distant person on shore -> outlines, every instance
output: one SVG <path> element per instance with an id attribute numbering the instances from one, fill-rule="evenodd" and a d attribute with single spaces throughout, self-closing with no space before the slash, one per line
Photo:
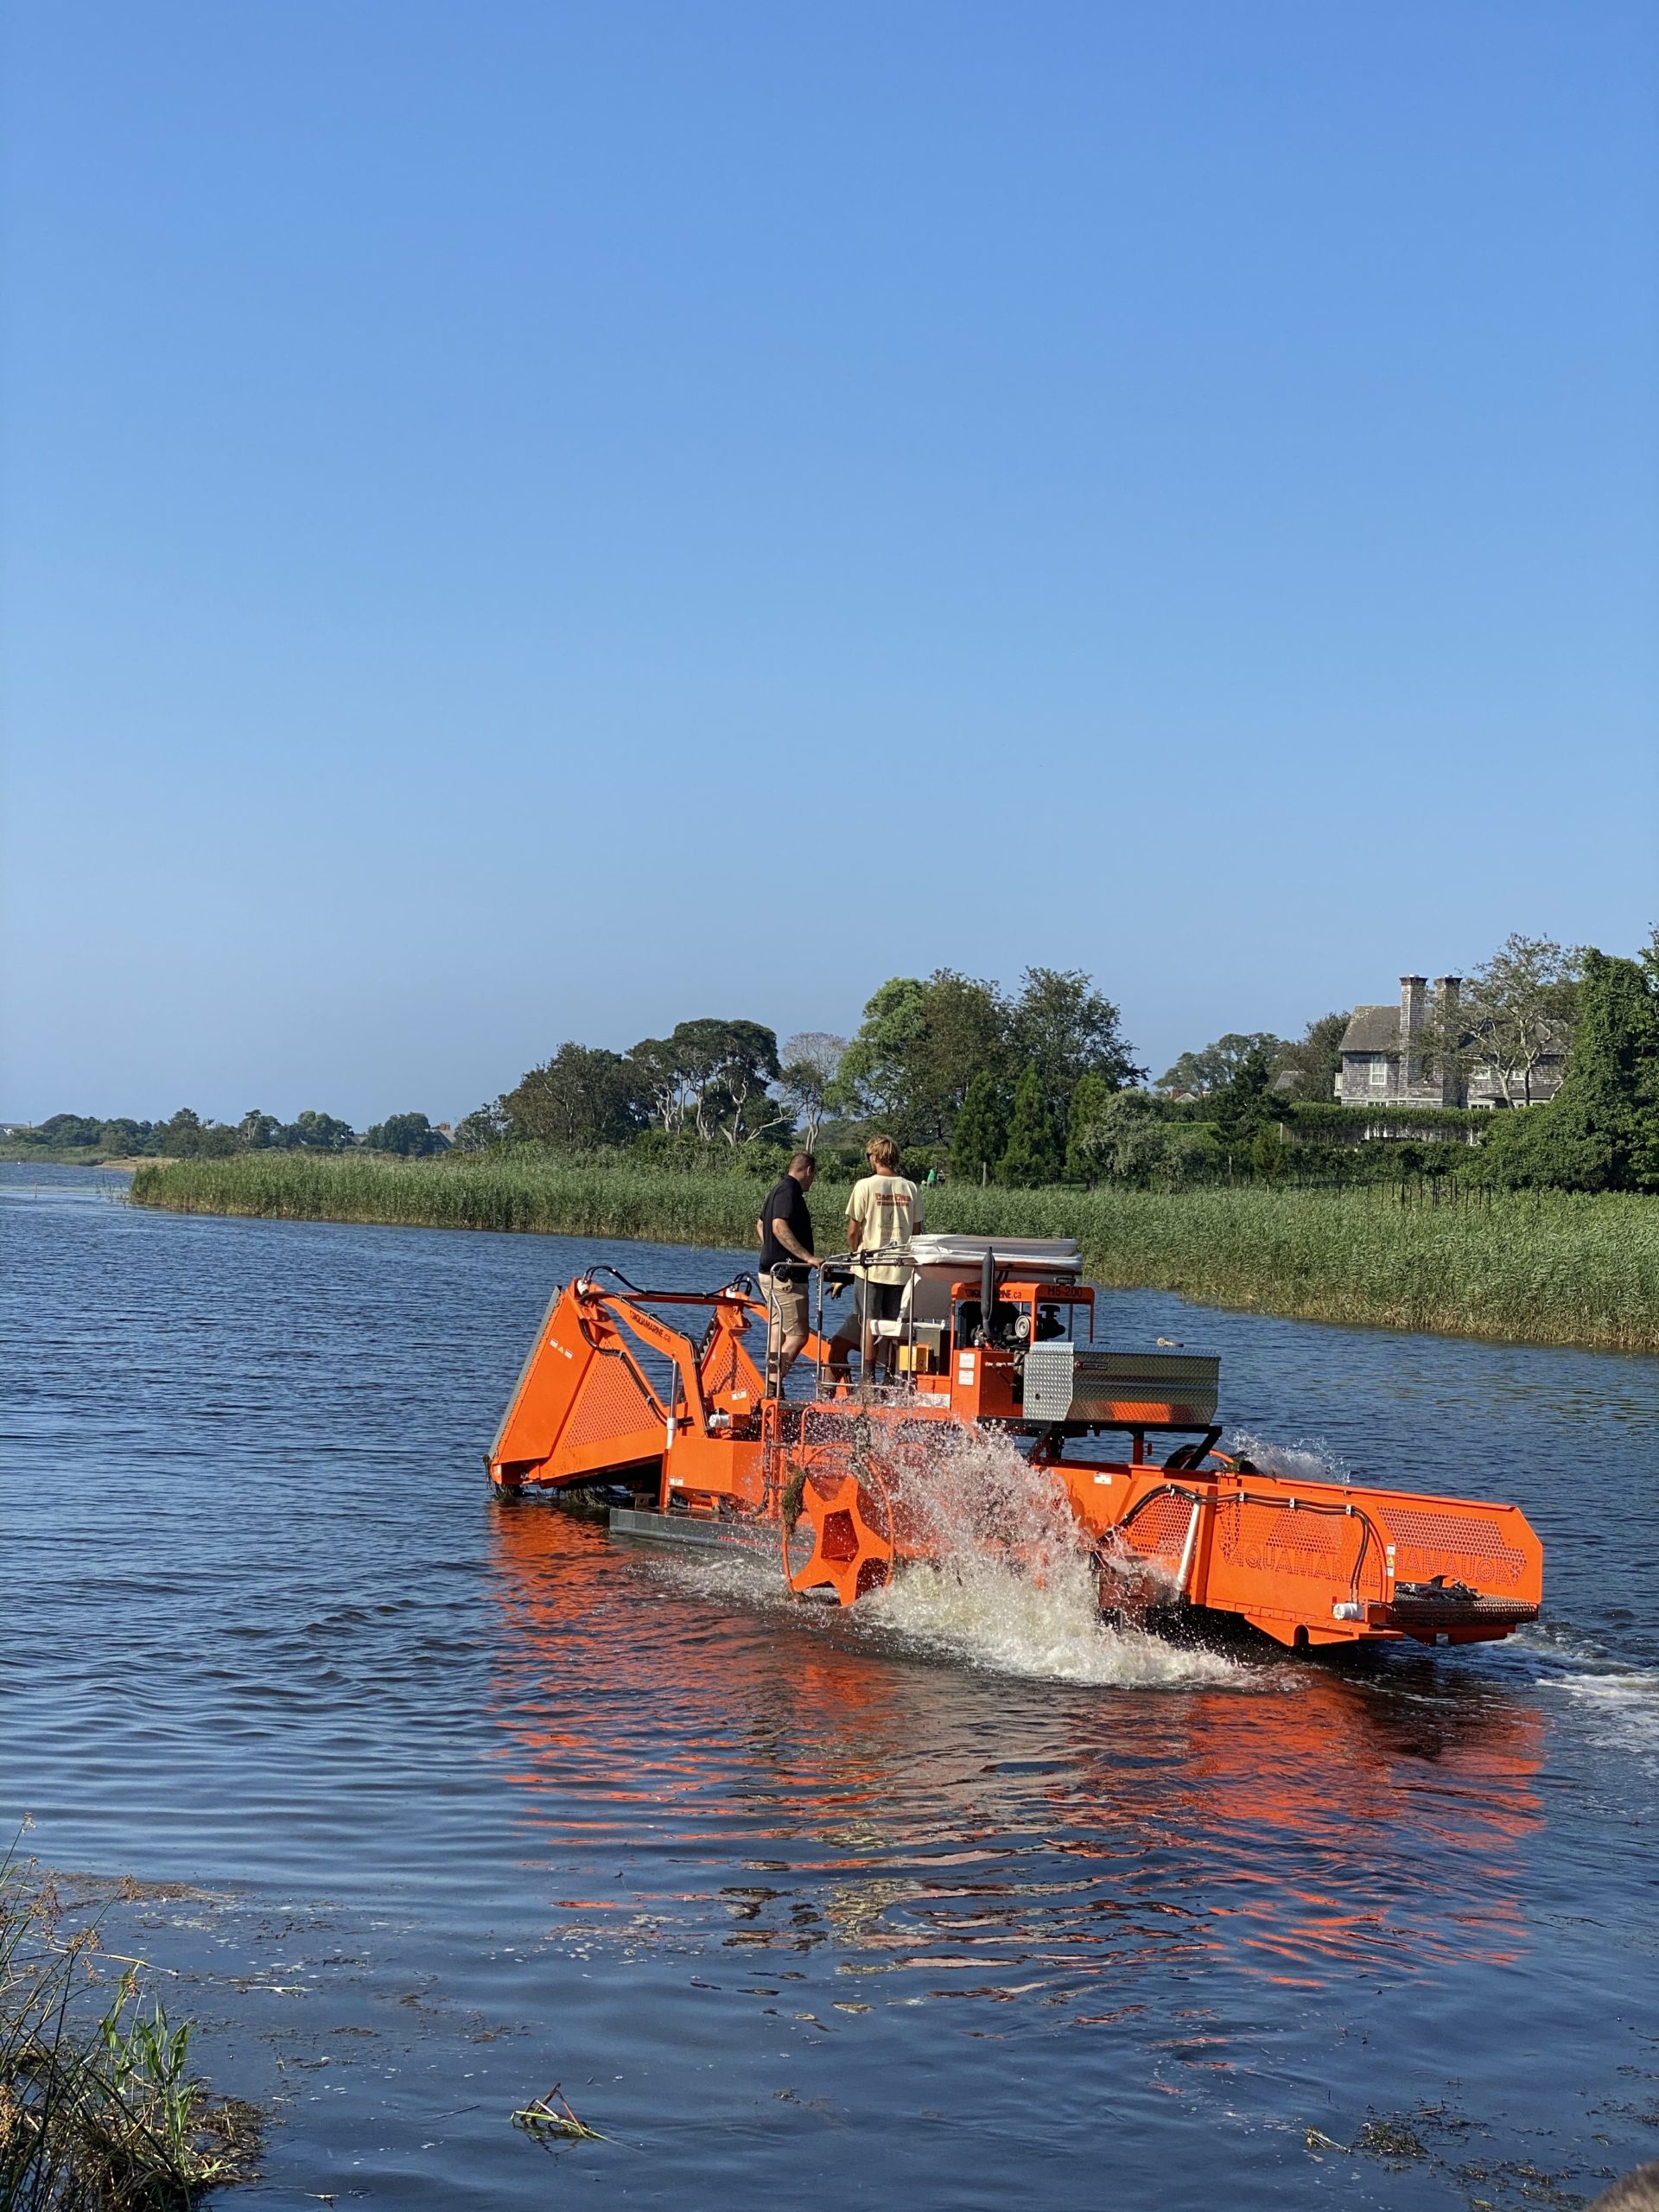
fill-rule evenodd
<path id="1" fill-rule="evenodd" d="M 871 1173 L 854 1185 L 847 1209 L 847 1241 L 849 1252 L 907 1251 L 914 1232 L 921 1226 L 922 1198 L 917 1185 L 899 1173 L 899 1153 L 893 1138 L 880 1135 L 868 1141 L 866 1156 Z M 854 1344 L 859 1344 L 867 1379 L 889 1364 L 888 1339 L 875 1338 L 874 1323 L 899 1319 L 912 1268 L 900 1259 L 855 1266 L 855 1291 L 853 1312 L 836 1332 L 830 1351 L 831 1372 L 838 1382 L 847 1380 Z"/>
<path id="2" fill-rule="evenodd" d="M 817 1173 L 814 1154 L 802 1151 L 793 1155 L 784 1175 L 766 1195 L 755 1226 L 760 1241 L 759 1277 L 768 1310 L 767 1391 L 782 1391 L 783 1382 L 806 1342 L 809 1332 L 807 1283 L 810 1269 L 820 1264 L 815 1256 L 813 1227 L 805 1198 Z"/>

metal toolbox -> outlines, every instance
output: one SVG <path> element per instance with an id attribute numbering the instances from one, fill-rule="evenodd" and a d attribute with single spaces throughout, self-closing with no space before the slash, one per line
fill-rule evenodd
<path id="1" fill-rule="evenodd" d="M 1213 1424 L 1218 1394 L 1219 1357 L 1184 1352 L 1116 1351 L 1053 1342 L 1032 1347 L 1025 1359 L 1023 1413 L 1027 1421 L 1203 1429 Z"/>

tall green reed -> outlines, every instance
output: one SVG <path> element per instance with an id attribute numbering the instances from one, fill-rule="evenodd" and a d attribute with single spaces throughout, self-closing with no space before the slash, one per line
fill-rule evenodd
<path id="1" fill-rule="evenodd" d="M 1315 1319 L 1637 1351 L 1659 1351 L 1659 1202 L 1642 1198 L 1552 1193 L 1496 1194 L 1486 1205 L 1437 1207 L 1402 1204 L 1397 1192 L 1211 1187 L 1179 1193 L 1063 1187 L 1017 1191 L 953 1184 L 926 1193 L 930 1225 L 982 1235 L 1076 1235 L 1093 1279 L 1107 1285 L 1173 1289 L 1196 1300 Z M 752 1249 L 760 1185 L 742 1177 L 634 1167 L 625 1160 L 493 1155 L 425 1162 L 271 1154 L 141 1167 L 133 1179 L 134 1203 L 177 1211 L 573 1235 Z M 838 1247 L 846 1189 L 818 1183 L 810 1198 L 822 1248 Z"/>

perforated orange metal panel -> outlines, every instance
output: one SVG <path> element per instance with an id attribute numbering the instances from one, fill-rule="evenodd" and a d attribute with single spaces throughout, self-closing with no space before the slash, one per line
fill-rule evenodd
<path id="1" fill-rule="evenodd" d="M 1123 1533 L 1127 1544 L 1141 1556 L 1165 1559 L 1173 1566 L 1179 1562 L 1188 1536 L 1193 1510 L 1191 1501 L 1177 1496 L 1155 1497 L 1135 1516 Z"/>
<path id="2" fill-rule="evenodd" d="M 1402 1506 L 1390 1502 L 1384 1510 L 1385 1524 L 1396 1548 L 1395 1572 L 1402 1580 L 1427 1580 L 1436 1573 L 1451 1573 L 1481 1588 L 1513 1588 L 1522 1582 L 1529 1563 L 1525 1554 L 1509 1541 L 1503 1524 L 1492 1516 L 1465 1510 L 1452 1512 Z"/>
<path id="3" fill-rule="evenodd" d="M 619 1354 L 596 1356 L 587 1374 L 580 1396 L 557 1442 L 559 1449 L 575 1450 L 638 1428 L 663 1417 L 645 1390 L 628 1359 Z"/>
<path id="4" fill-rule="evenodd" d="M 707 1364 L 701 1370 L 705 1394 L 711 1399 L 732 1389 L 743 1377 L 735 1338 L 728 1331 L 721 1330 L 717 1332 L 717 1341 L 709 1347 Z"/>

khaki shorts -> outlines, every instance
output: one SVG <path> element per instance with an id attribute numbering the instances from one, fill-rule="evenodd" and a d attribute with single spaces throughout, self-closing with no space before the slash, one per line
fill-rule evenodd
<path id="1" fill-rule="evenodd" d="M 766 1299 L 772 1333 L 777 1340 L 785 1336 L 807 1333 L 810 1328 L 808 1291 L 806 1280 L 791 1281 L 773 1272 L 760 1276 L 760 1287 Z"/>

